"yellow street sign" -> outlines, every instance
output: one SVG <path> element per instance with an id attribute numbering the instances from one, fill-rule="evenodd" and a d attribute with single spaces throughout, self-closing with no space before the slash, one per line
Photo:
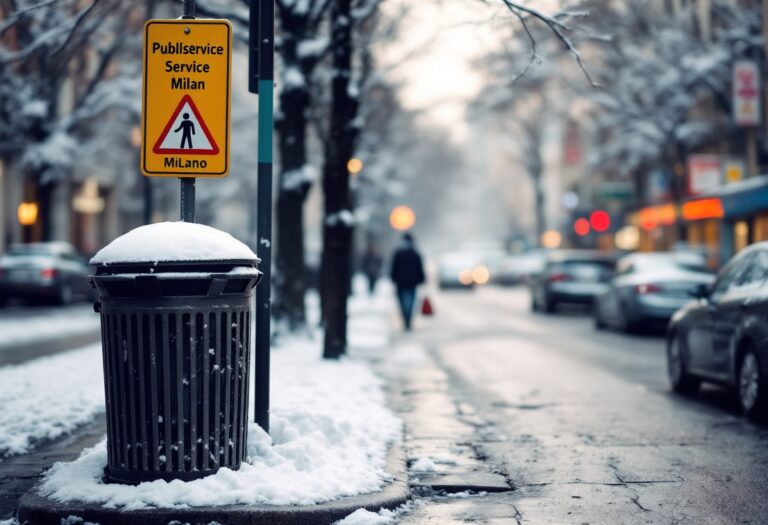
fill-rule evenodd
<path id="1" fill-rule="evenodd" d="M 146 176 L 182 177 L 225 177 L 229 171 L 231 76 L 231 24 L 226 20 L 192 19 L 152 20 L 146 22 L 144 36 L 141 168 Z"/>

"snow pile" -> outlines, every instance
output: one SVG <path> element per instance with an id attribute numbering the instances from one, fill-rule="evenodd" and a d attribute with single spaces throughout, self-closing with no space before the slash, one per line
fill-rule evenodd
<path id="1" fill-rule="evenodd" d="M 42 488 L 45 494 L 60 501 L 77 500 L 130 509 L 153 507 L 181 507 L 238 504 L 312 504 L 379 490 L 390 478 L 385 469 L 388 446 L 399 438 L 402 424 L 387 408 L 381 382 L 364 363 L 348 358 L 336 362 L 321 360 L 321 338 L 288 338 L 272 355 L 271 438 L 254 425 L 249 428 L 248 460 L 239 471 L 224 469 L 209 477 L 187 483 L 158 481 L 132 486 L 107 485 L 100 481 L 106 461 L 106 442 L 83 452 L 75 462 L 56 464 L 46 476 Z M 388 318 L 379 316 L 379 323 L 388 323 Z"/>
<path id="2" fill-rule="evenodd" d="M 55 438 L 69 432 L 93 419 L 95 415 L 104 410 L 104 399 L 102 363 L 100 343 L 79 350 L 53 357 L 39 359 L 20 365 L 0 368 L 0 457 L 26 453 L 40 440 Z"/>
<path id="3" fill-rule="evenodd" d="M 436 463 L 432 459 L 428 457 L 418 457 L 411 466 L 411 470 L 418 472 L 435 472 L 437 469 Z"/>
<path id="4" fill-rule="evenodd" d="M 99 327 L 99 316 L 94 313 L 91 306 L 80 306 L 63 309 L 46 310 L 39 315 L 35 312 L 25 312 L 24 317 L 8 316 L 0 319 L 0 349 L 11 346 L 38 341 L 56 339 L 66 336 L 95 332 Z"/>
<path id="5" fill-rule="evenodd" d="M 164 222 L 139 227 L 119 237 L 96 254 L 91 260 L 91 264 L 106 264 L 118 262 L 198 261 L 204 261 L 228 259 L 239 259 L 254 260 L 258 258 L 249 247 L 229 234 L 205 225 L 185 222 Z"/>
<path id="6" fill-rule="evenodd" d="M 383 509 L 376 513 L 360 508 L 347 516 L 343 519 L 336 522 L 332 525 L 389 525 L 394 523 L 396 515 L 395 513 L 386 509 Z"/>
<path id="7" fill-rule="evenodd" d="M 376 512 L 369 511 L 363 508 L 359 508 L 344 518 L 331 524 L 333 525 L 387 525 L 395 523 L 397 519 L 410 512 L 420 507 L 424 504 L 423 500 L 411 500 L 392 510 L 383 508 Z"/>

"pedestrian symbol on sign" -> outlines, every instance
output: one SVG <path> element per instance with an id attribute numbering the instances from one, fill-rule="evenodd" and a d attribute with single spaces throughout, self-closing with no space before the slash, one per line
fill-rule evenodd
<path id="1" fill-rule="evenodd" d="M 190 95 L 185 95 L 178 104 L 156 142 L 153 148 L 153 152 L 158 154 L 195 155 L 218 155 L 219 149 L 194 102 Z"/>
<path id="2" fill-rule="evenodd" d="M 187 140 L 188 142 L 190 150 L 192 147 L 192 142 L 191 135 L 195 135 L 195 128 L 194 123 L 189 121 L 189 113 L 183 113 L 183 119 L 178 128 L 173 131 L 176 132 L 182 131 L 182 138 L 180 147 L 183 149 L 184 148 L 184 144 Z"/>

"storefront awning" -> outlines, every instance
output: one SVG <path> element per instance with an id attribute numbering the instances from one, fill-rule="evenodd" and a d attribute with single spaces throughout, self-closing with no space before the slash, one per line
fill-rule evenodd
<path id="1" fill-rule="evenodd" d="M 691 206 L 701 210 L 706 202 L 713 211 L 718 206 L 710 206 L 717 201 L 720 201 L 721 217 L 727 218 L 738 217 L 752 214 L 762 211 L 768 211 L 768 175 L 764 175 L 729 184 L 706 194 L 686 202 L 683 206 Z M 702 217 L 690 217 L 691 221 Z"/>

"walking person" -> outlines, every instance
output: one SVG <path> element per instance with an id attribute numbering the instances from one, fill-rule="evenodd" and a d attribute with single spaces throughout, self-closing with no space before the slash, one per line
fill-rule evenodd
<path id="1" fill-rule="evenodd" d="M 416 288 L 425 281 L 422 259 L 415 247 L 414 238 L 410 233 L 404 233 L 401 245 L 394 254 L 390 276 L 397 289 L 397 294 L 403 319 L 405 330 L 410 332 L 411 326 L 411 320 L 416 298 Z"/>
<path id="2" fill-rule="evenodd" d="M 368 280 L 369 288 L 369 294 L 373 296 L 375 289 L 376 283 L 380 275 L 383 262 L 381 254 L 375 244 L 371 243 L 368 247 L 362 258 L 361 264 L 362 270 Z"/>

